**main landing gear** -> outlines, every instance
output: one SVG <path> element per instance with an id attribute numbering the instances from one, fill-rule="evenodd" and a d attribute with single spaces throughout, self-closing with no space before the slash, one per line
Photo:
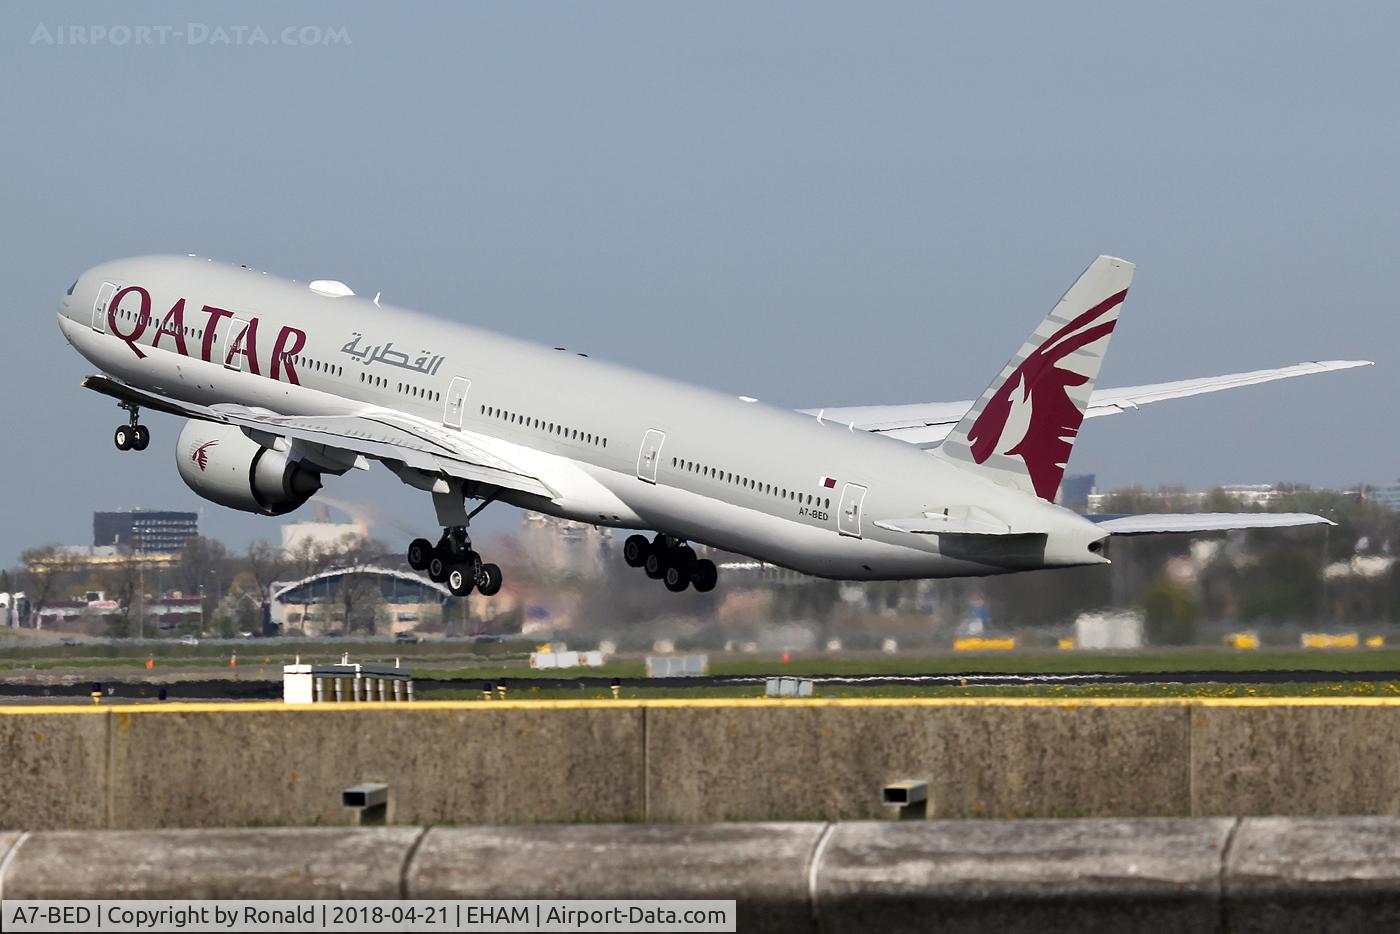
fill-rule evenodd
<path id="1" fill-rule="evenodd" d="M 479 554 L 472 549 L 469 535 L 465 527 L 459 526 L 445 529 L 437 545 L 433 545 L 426 538 L 415 539 L 408 548 L 407 561 L 414 570 L 426 571 L 430 579 L 437 583 L 445 584 L 455 596 L 466 597 L 475 589 L 484 596 L 494 596 L 501 588 L 503 580 L 500 568 L 495 563 L 483 563 Z"/>
<path id="2" fill-rule="evenodd" d="M 120 426 L 115 430 L 114 437 L 115 446 L 122 451 L 132 450 L 141 451 L 148 447 L 150 439 L 149 429 L 139 423 L 139 406 L 132 403 L 119 402 L 119 407 L 129 412 L 129 420 L 128 425 Z"/>
<path id="3" fill-rule="evenodd" d="M 699 592 L 710 592 L 717 584 L 717 568 L 712 560 L 698 558 L 692 548 L 679 539 L 659 534 L 651 541 L 639 534 L 626 538 L 623 548 L 624 559 L 629 566 L 643 569 L 649 578 L 661 580 L 669 591 L 677 593 L 692 585 Z"/>

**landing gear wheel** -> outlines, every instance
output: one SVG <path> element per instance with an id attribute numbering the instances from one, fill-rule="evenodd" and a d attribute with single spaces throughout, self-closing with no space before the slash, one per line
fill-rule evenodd
<path id="1" fill-rule="evenodd" d="M 444 581 L 454 596 L 465 597 L 469 595 L 476 586 L 476 581 L 473 575 L 471 566 L 464 563 L 450 565 L 445 581 Z"/>
<path id="2" fill-rule="evenodd" d="M 623 556 L 626 563 L 629 567 L 640 568 L 645 564 L 648 555 L 651 551 L 651 545 L 645 537 L 638 534 L 634 534 L 625 540 L 623 548 Z"/>
<path id="3" fill-rule="evenodd" d="M 690 578 L 698 592 L 705 593 L 713 590 L 717 583 L 717 568 L 713 561 L 706 559 L 700 559 L 694 563 L 690 571 Z"/>
<path id="4" fill-rule="evenodd" d="M 135 434 L 132 428 L 128 426 L 119 426 L 114 433 L 114 442 L 116 447 L 122 451 L 127 451 L 132 449 L 135 438 Z"/>
<path id="5" fill-rule="evenodd" d="M 668 591 L 676 593 L 685 591 L 691 583 L 689 575 L 677 565 L 673 564 L 665 568 L 663 579 L 664 584 Z"/>
<path id="6" fill-rule="evenodd" d="M 693 549 L 687 545 L 679 545 L 671 550 L 667 558 L 667 565 L 679 568 L 685 575 L 696 561 L 696 555 Z"/>
<path id="7" fill-rule="evenodd" d="M 452 567 L 450 555 L 441 549 L 434 549 L 427 564 L 427 572 L 430 579 L 436 583 L 445 583 Z"/>
<path id="8" fill-rule="evenodd" d="M 663 552 L 654 548 L 648 552 L 644 562 L 644 568 L 646 576 L 654 580 L 659 580 L 664 576 L 666 568 L 666 563 L 663 559 Z"/>
<path id="9" fill-rule="evenodd" d="M 477 585 L 478 591 L 484 596 L 494 596 L 501 588 L 503 581 L 503 577 L 499 567 L 493 563 L 481 564 Z"/>
<path id="10" fill-rule="evenodd" d="M 150 433 L 148 428 L 143 425 L 137 425 L 133 427 L 134 436 L 130 445 L 133 450 L 140 451 L 144 450 L 148 447 L 150 439 Z"/>
<path id="11" fill-rule="evenodd" d="M 408 548 L 406 556 L 408 564 L 415 570 L 421 571 L 427 568 L 433 552 L 433 545 L 426 539 L 420 538 L 412 541 Z"/>

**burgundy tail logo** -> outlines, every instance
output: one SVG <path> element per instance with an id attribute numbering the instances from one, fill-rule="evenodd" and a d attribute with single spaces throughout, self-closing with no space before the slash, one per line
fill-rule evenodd
<path id="1" fill-rule="evenodd" d="M 207 469 L 208 456 L 207 452 L 209 448 L 218 444 L 218 440 L 214 440 L 205 443 L 196 448 L 192 454 L 192 459 L 199 467 L 202 473 Z"/>
<path id="2" fill-rule="evenodd" d="M 1022 457 L 1038 497 L 1053 501 L 1084 415 L 1067 391 L 1088 381 L 1091 377 L 1058 365 L 1075 352 L 1112 333 L 1116 319 L 1096 325 L 1092 323 L 1124 301 L 1126 289 L 1105 299 L 1058 330 L 1023 360 L 989 400 L 967 434 L 973 458 L 980 465 L 994 453 Z M 1003 441 L 1014 412 L 1016 425 L 1024 424 L 1024 434 L 1017 436 L 1014 431 Z"/>

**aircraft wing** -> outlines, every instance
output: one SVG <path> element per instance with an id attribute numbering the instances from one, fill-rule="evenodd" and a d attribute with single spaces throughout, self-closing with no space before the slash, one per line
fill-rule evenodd
<path id="1" fill-rule="evenodd" d="M 1085 417 L 1119 414 L 1155 402 L 1186 397 L 1323 372 L 1373 365 L 1369 360 L 1333 360 L 1301 363 L 1289 366 L 1202 378 L 1093 391 Z M 807 409 L 800 411 L 838 424 L 899 439 L 919 446 L 932 447 L 941 442 L 972 406 L 973 401 Z"/>
<path id="2" fill-rule="evenodd" d="M 212 408 L 226 422 L 241 427 L 255 440 L 267 446 L 282 438 L 387 462 L 398 462 L 434 476 L 444 475 L 486 485 L 530 493 L 553 500 L 557 494 L 537 478 L 524 473 L 505 460 L 453 432 L 387 412 L 361 415 L 287 416 L 261 412 L 234 405 L 217 405 Z"/>
<path id="3" fill-rule="evenodd" d="M 128 403 L 183 417 L 235 425 L 261 444 L 272 447 L 281 439 L 302 444 L 304 453 L 347 469 L 361 456 L 421 470 L 430 476 L 443 476 L 529 493 L 552 499 L 558 495 L 545 483 L 454 431 L 384 410 L 358 415 L 323 415 L 287 416 L 237 405 L 221 404 L 209 407 L 190 404 L 134 388 L 109 377 L 91 376 L 83 381 L 85 387 Z"/>
<path id="4" fill-rule="evenodd" d="M 117 380 L 104 376 L 88 376 L 81 382 L 83 387 L 126 403 L 177 416 L 208 421 L 223 421 L 213 410 L 206 407 L 179 401 L 138 389 Z"/>
<path id="5" fill-rule="evenodd" d="M 1335 525 L 1332 521 L 1320 516 L 1303 513 L 1203 513 L 1197 514 L 1087 515 L 1083 517 L 1115 535 L 1132 535 L 1203 532 L 1259 528 L 1273 528 L 1322 524 Z"/>

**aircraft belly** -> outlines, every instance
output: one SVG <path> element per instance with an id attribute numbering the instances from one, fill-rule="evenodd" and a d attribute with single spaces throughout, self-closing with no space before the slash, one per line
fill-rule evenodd
<path id="1" fill-rule="evenodd" d="M 625 489 L 618 491 L 640 517 L 639 528 L 656 529 L 675 536 L 819 576 L 846 579 L 886 579 L 906 577 L 935 577 L 950 573 L 949 561 L 927 551 L 873 540 L 838 535 L 835 530 L 797 522 L 737 504 L 729 503 L 677 488 L 653 484 L 616 474 Z"/>

